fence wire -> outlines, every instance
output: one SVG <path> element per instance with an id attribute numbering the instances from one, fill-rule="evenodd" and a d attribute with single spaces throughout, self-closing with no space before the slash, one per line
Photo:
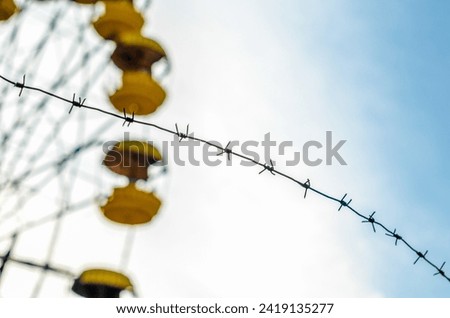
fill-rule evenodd
<path id="1" fill-rule="evenodd" d="M 295 183 L 304 189 L 304 198 L 306 198 L 308 191 L 315 193 L 322 197 L 335 202 L 338 204 L 337 210 L 347 209 L 362 219 L 362 223 L 370 224 L 374 233 L 378 227 L 385 231 L 385 235 L 393 239 L 396 247 L 400 241 L 417 256 L 413 264 L 416 264 L 419 260 L 423 260 L 436 270 L 434 276 L 440 275 L 450 283 L 450 277 L 444 271 L 445 261 L 440 267 L 430 260 L 428 256 L 428 249 L 424 252 L 420 251 L 411 245 L 403 236 L 398 233 L 396 229 L 392 230 L 374 218 L 375 212 L 367 216 L 363 214 L 351 206 L 352 199 L 348 199 L 346 193 L 341 197 L 335 197 L 319 190 L 312 186 L 310 179 L 305 181 L 301 181 L 275 168 L 271 159 L 268 163 L 263 163 L 242 154 L 234 151 L 227 146 L 223 147 L 219 144 L 215 144 L 209 141 L 194 136 L 189 134 L 189 124 L 184 132 L 180 131 L 177 124 L 175 124 L 175 130 L 160 126 L 153 123 L 135 119 L 134 113 L 130 117 L 125 112 L 121 115 L 92 106 L 85 104 L 86 98 L 77 97 L 74 93 L 71 100 L 44 89 L 32 86 L 26 85 L 26 76 L 24 75 L 21 82 L 15 82 L 1 75 L 1 79 L 19 89 L 19 98 L 24 90 L 37 91 L 51 97 L 65 102 L 70 105 L 69 114 L 72 112 L 74 107 L 81 109 L 85 109 L 102 113 L 106 115 L 114 117 L 123 121 L 123 127 L 126 123 L 128 126 L 133 123 L 152 127 L 161 131 L 177 136 L 181 142 L 184 139 L 197 141 L 215 148 L 218 150 L 217 155 L 225 154 L 230 158 L 233 156 L 240 158 L 262 168 L 259 173 L 267 172 L 273 175 L 278 175 Z"/>

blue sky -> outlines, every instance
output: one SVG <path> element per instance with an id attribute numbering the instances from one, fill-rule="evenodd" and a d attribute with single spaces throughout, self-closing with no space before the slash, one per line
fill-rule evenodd
<path id="1" fill-rule="evenodd" d="M 278 167 L 301 180 L 310 178 L 314 186 L 338 197 L 348 192 L 354 206 L 368 215 L 376 210 L 376 218 L 390 228 L 395 228 L 419 250 L 429 249 L 430 259 L 440 264 L 450 257 L 447 198 L 450 187 L 446 156 L 449 152 L 447 75 L 449 68 L 449 23 L 446 18 L 450 5 L 443 1 L 229 1 L 225 2 L 209 1 L 155 0 L 149 11 L 145 33 L 161 41 L 172 62 L 172 73 L 163 83 L 168 92 L 168 99 L 158 112 L 147 119 L 168 127 L 188 124 L 197 136 L 226 142 L 230 140 L 261 140 L 268 131 L 276 141 L 292 140 L 298 151 L 307 140 L 324 140 L 326 131 L 333 131 L 333 138 L 347 140 L 342 154 L 349 165 Z M 137 229 L 136 240 L 128 268 L 142 296 L 195 297 L 221 296 L 236 297 L 449 297 L 450 287 L 444 279 L 432 276 L 433 269 L 420 262 L 414 266 L 415 255 L 403 246 L 397 246 L 380 230 L 375 234 L 348 212 L 336 213 L 337 205 L 310 194 L 304 201 L 302 189 L 287 181 L 234 163 L 233 167 L 179 167 L 169 158 L 170 174 L 158 191 L 165 201 L 160 214 L 150 225 Z M 68 218 L 52 261 L 78 271 L 90 264 L 116 266 L 125 234 L 124 228 L 105 222 L 94 203 L 90 208 Z M 98 165 L 102 154 L 98 151 L 76 163 L 97 177 L 97 181 L 76 194 L 80 196 L 88 191 L 108 193 L 109 189 L 125 182 L 112 177 Z M 47 247 L 50 226 L 25 234 L 18 249 L 19 255 L 41 259 Z M 106 96 L 120 81 L 120 75 L 111 66 L 86 97 L 91 102 L 110 110 Z M 37 273 L 11 268 L 10 273 L 1 290 L 4 295 L 16 296 L 31 288 Z M 121 128 L 120 124 L 105 134 L 105 138 L 120 139 L 125 129 L 138 139 L 171 140 L 171 135 L 139 127 Z M 42 296 L 67 295 L 67 281 L 48 278 L 42 292 Z M 58 92 L 70 96 L 80 88 L 84 78 L 76 78 Z M 91 113 L 84 124 L 88 135 L 90 123 L 102 118 Z M 50 78 L 41 72 L 35 78 L 43 87 Z M 79 139 L 68 129 L 61 138 L 66 141 Z M 92 32 L 85 45 L 99 42 Z M 17 279 L 30 286 L 17 289 Z M 81 227 L 85 236 L 73 241 Z M 73 127 L 80 127 L 81 117 L 77 117 Z M 11 70 L 2 64 L 1 73 Z M 54 108 L 49 108 L 49 114 L 56 116 Z M 282 156 L 273 156 L 282 163 Z"/>
<path id="2" fill-rule="evenodd" d="M 332 130 L 342 138 L 348 139 L 347 150 L 348 168 L 317 169 L 316 174 L 329 173 L 331 179 L 348 185 L 345 190 L 337 182 L 328 184 L 330 191 L 359 191 L 354 203 L 363 201 L 363 208 L 378 210 L 377 216 L 392 226 L 410 231 L 405 235 L 420 248 L 430 246 L 438 263 L 449 254 L 448 219 L 445 200 L 449 189 L 446 156 L 448 152 L 448 93 L 445 77 L 448 70 L 448 22 L 445 16 L 449 6 L 447 2 L 337 1 L 275 1 L 217 4 L 205 4 L 202 0 L 185 5 L 198 14 L 194 16 L 174 13 L 182 21 L 191 19 L 201 25 L 192 28 L 193 33 L 210 27 L 201 57 L 218 63 L 212 67 L 220 67 L 221 60 L 231 64 L 236 75 L 245 77 L 245 71 L 253 72 L 252 65 L 260 66 L 254 72 L 264 79 L 263 88 L 273 120 L 264 129 L 277 132 L 285 139 L 304 140 L 300 134 L 319 136 L 310 131 Z M 379 266 L 392 267 L 374 269 L 374 284 L 383 295 L 396 297 L 449 296 L 446 282 L 437 282 L 425 266 L 413 268 L 414 255 L 409 255 L 410 260 L 396 264 L 395 257 L 399 247 L 392 246 L 390 251 L 380 251 L 373 261 Z M 250 56 L 244 65 L 236 55 L 235 60 L 227 59 L 237 49 L 241 55 Z M 367 249 L 378 248 L 380 243 L 371 240 Z M 176 4 L 156 5 L 177 11 Z M 225 54 L 216 57 L 206 56 L 208 52 L 219 54 L 221 48 Z M 391 262 L 379 261 L 383 258 L 393 258 Z M 379 232 L 377 240 L 386 240 Z M 218 37 L 222 39 L 218 45 L 214 39 Z M 401 253 L 399 259 L 409 256 Z M 406 270 L 409 275 L 399 275 Z M 236 118 L 240 125 L 246 124 Z M 249 86 L 257 84 L 246 82 Z"/>

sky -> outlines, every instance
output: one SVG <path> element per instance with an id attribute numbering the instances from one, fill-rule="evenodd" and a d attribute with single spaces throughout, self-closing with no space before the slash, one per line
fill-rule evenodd
<path id="1" fill-rule="evenodd" d="M 155 114 L 142 118 L 170 128 L 189 125 L 195 136 L 225 144 L 230 140 L 262 140 L 267 132 L 276 142 L 293 141 L 294 147 L 284 156 L 273 152 L 277 168 L 301 180 L 311 179 L 312 186 L 338 197 L 348 193 L 352 206 L 368 215 L 375 211 L 376 220 L 397 231 L 415 247 L 424 252 L 439 266 L 450 256 L 449 218 L 446 200 L 450 185 L 446 159 L 449 149 L 446 75 L 449 69 L 449 23 L 445 15 L 450 5 L 443 1 L 428 2 L 422 1 L 258 1 L 154 0 L 147 14 L 143 33 L 160 41 L 168 53 L 172 71 L 162 82 L 168 93 L 167 100 Z M 129 262 L 120 264 L 128 229 L 107 221 L 100 213 L 96 201 L 86 208 L 63 218 L 51 263 L 77 273 L 90 266 L 102 266 L 125 271 L 134 280 L 139 296 L 147 297 L 450 297 L 450 285 L 423 261 L 413 265 L 416 255 L 401 244 L 396 245 L 380 228 L 375 232 L 349 211 L 337 211 L 338 205 L 311 193 L 304 200 L 303 189 L 288 180 L 266 173 L 259 175 L 257 167 L 243 167 L 235 157 L 229 167 L 224 160 L 219 167 L 176 165 L 170 148 L 168 174 L 155 183 L 140 186 L 155 190 L 164 202 L 159 214 L 149 225 L 136 227 Z M 61 204 L 111 193 L 112 188 L 127 183 L 101 167 L 102 152 L 99 146 L 70 163 L 68 171 L 52 181 L 12 220 L 3 224 L 0 233 L 9 233 L 17 226 L 44 215 Z M 104 140 L 119 140 L 127 131 L 135 138 L 149 139 L 160 144 L 173 138 L 168 134 L 136 125 L 123 128 L 121 122 L 109 122 L 100 114 L 79 111 L 69 116 L 61 103 L 47 102 L 43 119 L 27 149 L 29 157 L 42 150 L 38 144 L 54 131 L 56 122 L 65 119 L 68 124 L 51 140 L 50 151 L 37 158 L 43 162 L 57 157 L 95 134 Z M 88 30 L 83 43 L 74 53 L 73 65 L 82 70 L 57 91 L 70 97 L 88 83 L 85 96 L 90 103 L 112 111 L 106 96 L 120 84 L 120 74 L 110 65 L 98 76 L 94 70 L 108 59 L 114 47 L 108 43 L 87 65 L 79 65 L 82 51 L 102 42 L 93 30 Z M 80 19 L 65 19 L 49 42 L 39 67 L 27 64 L 27 78 L 42 87 L 50 87 L 62 57 L 70 51 L 66 44 L 78 34 L 71 21 L 81 24 L 91 18 L 89 8 L 71 5 L 66 14 Z M 327 130 L 332 132 L 334 141 L 346 140 L 341 153 L 347 164 L 286 166 L 286 157 L 312 139 L 324 143 Z M 70 5 L 58 1 L 50 10 L 38 9 L 27 13 L 18 46 L 22 47 L 0 64 L 0 74 L 19 79 L 23 72 L 18 65 L 32 49 L 31 29 L 44 31 L 52 12 Z M 40 262 L 46 259 L 54 226 L 52 222 L 21 234 L 14 255 Z M 29 297 L 41 275 L 38 271 L 9 264 L 0 284 L 0 295 L 7 297 Z M 72 297 L 69 280 L 48 273 L 38 295 L 44 297 Z M 0 114 L 3 132 L 8 130 L 10 116 L 17 116 L 17 91 L 10 91 L 7 96 L 8 104 Z M 26 169 L 27 164 L 13 156 L 3 163 L 2 172 L 9 168 L 9 161 L 19 161 L 15 174 Z M 30 92 L 21 106 L 30 108 L 39 95 Z M 8 239 L 0 241 L 0 251 L 8 248 Z M 325 156 L 322 148 L 311 155 Z M 106 122 L 109 128 L 97 131 Z M 20 198 L 20 191 L 11 195 Z M 6 22 L 1 28 L 11 28 Z"/>

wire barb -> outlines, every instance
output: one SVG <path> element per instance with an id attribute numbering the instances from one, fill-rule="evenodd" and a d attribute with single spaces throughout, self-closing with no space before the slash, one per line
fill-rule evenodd
<path id="1" fill-rule="evenodd" d="M 305 188 L 304 194 L 304 198 L 306 198 L 307 192 L 310 187 L 311 187 L 311 183 L 309 177 L 305 183 L 303 183 L 303 187 Z"/>
<path id="2" fill-rule="evenodd" d="M 127 123 L 128 123 L 127 127 L 131 126 L 129 125 L 134 122 L 135 114 L 134 112 L 133 112 L 131 117 L 128 117 L 126 113 L 125 108 L 123 108 L 124 118 L 123 116 L 124 121 L 122 125 L 122 127 Z"/>
<path id="3" fill-rule="evenodd" d="M 439 274 L 445 277 L 445 273 L 442 269 L 446 263 L 447 262 L 443 262 L 443 263 L 439 269 L 438 268 L 438 272 L 436 272 L 433 276 L 439 275 Z"/>
<path id="4" fill-rule="evenodd" d="M 227 154 L 227 159 L 230 160 L 231 160 L 231 156 L 232 152 L 231 148 L 228 148 L 231 142 L 232 141 L 229 141 L 225 148 L 220 148 L 220 153 L 217 154 L 217 156 L 219 156 L 225 153 Z"/>
<path id="5" fill-rule="evenodd" d="M 25 85 L 26 75 L 24 74 L 22 79 L 22 83 L 16 82 L 14 85 L 14 87 L 18 87 L 20 89 L 19 93 L 19 97 L 21 97 L 23 91 L 26 86 Z"/>
<path id="6" fill-rule="evenodd" d="M 272 160 L 270 158 L 270 165 L 266 164 L 263 165 L 264 168 L 258 173 L 260 174 L 264 172 L 264 171 L 268 171 L 273 175 L 275 175 L 274 170 L 275 170 L 274 165 Z"/>
<path id="7" fill-rule="evenodd" d="M 72 103 L 69 112 L 70 115 L 74 107 L 78 107 L 79 108 L 83 107 L 86 100 L 86 98 L 82 99 L 79 96 L 78 101 L 76 101 L 76 95 L 75 93 L 73 94 Z"/>
<path id="8" fill-rule="evenodd" d="M 367 220 L 363 220 L 362 223 L 370 223 L 372 226 L 374 233 L 376 233 L 376 229 L 374 224 L 375 222 L 375 221 L 374 217 L 373 217 L 376 212 L 374 211 L 368 218 Z"/>
<path id="9" fill-rule="evenodd" d="M 342 207 L 346 207 L 349 206 L 349 205 L 352 201 L 352 199 L 351 199 L 347 202 L 344 201 L 347 196 L 347 193 L 346 193 L 339 202 L 340 203 L 340 207 L 338 209 L 339 212 L 342 208 Z"/>
<path id="10" fill-rule="evenodd" d="M 179 138 L 179 142 L 180 142 L 184 139 L 190 138 L 189 137 L 189 123 L 187 126 L 186 133 L 183 133 L 179 131 L 178 126 L 179 125 L 175 124 L 176 130 L 176 134 Z"/>
<path id="11" fill-rule="evenodd" d="M 426 254 L 427 256 L 428 250 L 424 253 L 419 252 L 421 251 L 417 252 L 416 252 L 418 256 L 418 257 L 413 264 L 415 265 L 419 260 L 419 259 L 424 258 L 425 258 Z"/>
<path id="12" fill-rule="evenodd" d="M 397 247 L 398 240 L 402 240 L 402 237 L 398 234 L 396 233 L 396 229 L 393 229 L 395 230 L 391 233 L 385 233 L 385 235 L 395 238 L 395 244 Z"/>

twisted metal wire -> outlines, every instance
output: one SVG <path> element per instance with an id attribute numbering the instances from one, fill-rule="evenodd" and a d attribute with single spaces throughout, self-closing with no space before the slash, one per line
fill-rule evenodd
<path id="1" fill-rule="evenodd" d="M 342 209 L 347 209 L 362 219 L 362 223 L 367 223 L 371 225 L 374 232 L 376 232 L 376 228 L 378 227 L 384 230 L 386 235 L 393 238 L 396 246 L 400 241 L 417 256 L 414 265 L 421 259 L 423 260 L 436 270 L 433 276 L 440 275 L 450 283 L 450 277 L 444 272 L 443 268 L 446 262 L 443 262 L 441 266 L 436 265 L 427 255 L 428 251 L 422 252 L 414 247 L 402 236 L 398 233 L 396 229 L 392 230 L 374 218 L 375 212 L 367 216 L 363 214 L 351 206 L 352 199 L 347 199 L 347 194 L 341 197 L 335 197 L 319 190 L 311 185 L 311 181 L 308 179 L 303 182 L 275 168 L 271 159 L 269 163 L 262 163 L 250 157 L 234 151 L 227 146 L 223 147 L 219 144 L 216 144 L 189 134 L 189 124 L 184 132 L 180 131 L 175 123 L 175 130 L 160 126 L 153 123 L 135 119 L 134 114 L 128 116 L 124 111 L 123 115 L 104 110 L 96 107 L 85 104 L 86 100 L 80 97 L 76 98 L 76 94 L 70 99 L 64 97 L 38 87 L 30 86 L 25 83 L 25 75 L 20 82 L 15 82 L 1 75 L 1 79 L 19 89 L 19 97 L 24 90 L 36 91 L 56 99 L 58 99 L 70 105 L 69 113 L 71 113 L 74 107 L 81 108 L 97 112 L 114 117 L 123 121 L 123 125 L 129 125 L 133 123 L 148 126 L 173 135 L 177 136 L 181 142 L 184 139 L 197 141 L 215 148 L 219 151 L 218 155 L 225 154 L 229 157 L 234 156 L 254 164 L 262 168 L 259 174 L 267 171 L 273 175 L 278 175 L 295 183 L 304 189 L 304 199 L 309 191 L 313 192 L 322 197 L 337 203 L 339 212 Z"/>

